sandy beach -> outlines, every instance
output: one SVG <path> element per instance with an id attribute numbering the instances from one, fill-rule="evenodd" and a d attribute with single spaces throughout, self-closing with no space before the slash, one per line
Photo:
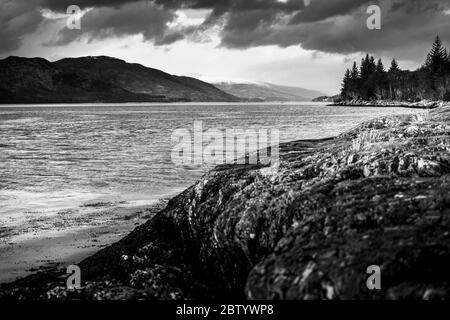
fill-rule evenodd
<path id="1" fill-rule="evenodd" d="M 63 268 L 76 263 L 91 255 L 106 246 L 119 240 L 136 227 L 142 224 L 165 206 L 166 200 L 157 200 L 152 205 L 132 206 L 117 206 L 110 208 L 111 204 L 105 203 L 98 203 L 86 208 L 96 215 L 96 220 L 93 224 L 89 216 L 84 217 L 84 221 L 75 219 L 67 220 L 56 228 L 31 227 L 27 233 L 16 235 L 7 235 L 0 238 L 0 255 L 2 262 L 0 266 L 0 283 L 6 283 L 39 271 L 48 271 Z M 54 220 L 53 225 L 59 222 Z"/>

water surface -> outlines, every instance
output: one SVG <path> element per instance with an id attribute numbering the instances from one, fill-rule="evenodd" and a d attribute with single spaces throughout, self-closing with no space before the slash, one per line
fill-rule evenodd
<path id="1" fill-rule="evenodd" d="M 302 139 L 315 139 L 334 136 L 353 127 L 359 123 L 380 116 L 415 112 L 410 109 L 395 108 L 349 107 L 329 107 L 319 103 L 273 104 L 222 104 L 141 104 L 6 106 L 0 107 L 0 238 L 28 234 L 40 229 L 69 228 L 90 224 L 101 215 L 95 213 L 102 208 L 124 208 L 145 206 L 162 197 L 175 194 L 194 183 L 206 171 L 206 167 L 174 166 L 169 155 L 175 143 L 170 140 L 174 130 L 182 128 L 192 129 L 194 121 L 203 121 L 203 129 L 251 129 L 278 128 L 281 142 Z M 103 209 L 100 221 L 108 216 Z M 113 214 L 117 214 L 117 210 L 108 210 Z"/>

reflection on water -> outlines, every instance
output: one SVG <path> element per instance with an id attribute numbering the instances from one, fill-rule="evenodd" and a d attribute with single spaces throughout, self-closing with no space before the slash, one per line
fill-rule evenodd
<path id="1" fill-rule="evenodd" d="M 79 215 L 86 211 L 81 209 L 85 203 L 110 202 L 114 205 L 129 206 L 146 203 L 181 190 L 190 185 L 203 174 L 206 168 L 190 166 L 176 167 L 171 163 L 170 153 L 174 144 L 170 139 L 173 131 L 180 128 L 192 129 L 194 121 L 203 120 L 203 130 L 214 128 L 220 129 L 231 128 L 253 129 L 276 128 L 280 131 L 280 141 L 330 137 L 338 134 L 365 120 L 388 114 L 407 113 L 413 111 L 399 108 L 354 108 L 328 107 L 321 104 L 302 104 L 187 104 L 165 105 L 126 104 L 122 105 L 41 106 L 37 107 L 7 106 L 0 107 L 0 226 L 13 228 L 32 219 L 48 217 L 52 219 L 56 214 L 77 208 Z"/>

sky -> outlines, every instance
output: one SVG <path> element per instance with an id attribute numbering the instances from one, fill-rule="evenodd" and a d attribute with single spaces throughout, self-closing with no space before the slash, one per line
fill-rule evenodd
<path id="1" fill-rule="evenodd" d="M 196 77 L 209 82 L 229 81 L 236 82 L 267 82 L 317 90 L 330 94 L 337 94 L 346 68 L 350 67 L 355 60 L 359 61 L 367 53 L 380 57 L 387 67 L 392 59 L 396 58 L 403 69 L 415 69 L 423 63 L 434 39 L 438 34 L 450 50 L 450 0 L 155 0 L 151 1 L 133 0 L 0 0 L 0 58 L 15 55 L 27 57 L 43 57 L 51 61 L 67 57 L 107 55 L 162 70 L 172 74 Z M 370 30 L 367 26 L 367 21 L 374 13 L 366 10 L 373 5 L 380 7 L 381 29 Z M 67 13 L 69 5 L 77 5 L 82 10 L 78 14 L 81 29 L 67 28 L 68 21 L 73 22 L 73 16 Z"/>

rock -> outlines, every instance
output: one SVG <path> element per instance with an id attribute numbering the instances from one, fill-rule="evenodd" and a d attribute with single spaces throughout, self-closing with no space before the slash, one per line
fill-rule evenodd
<path id="1" fill-rule="evenodd" d="M 424 176 L 439 176 L 442 174 L 443 168 L 441 168 L 441 164 L 439 162 L 427 160 L 425 159 L 418 159 L 417 162 L 417 171 L 419 175 Z"/>

